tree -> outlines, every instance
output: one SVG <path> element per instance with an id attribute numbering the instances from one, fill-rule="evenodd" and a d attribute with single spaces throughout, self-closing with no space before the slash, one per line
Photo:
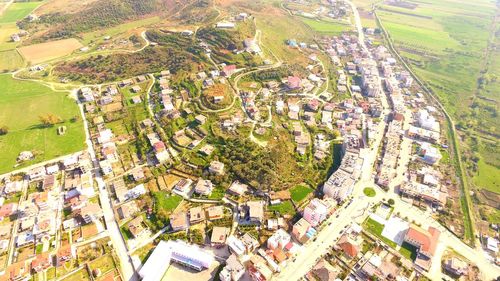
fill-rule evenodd
<path id="1" fill-rule="evenodd" d="M 43 115 L 39 116 L 39 119 L 42 124 L 47 127 L 49 127 L 61 122 L 62 120 L 61 118 L 51 113 L 50 113 Z"/>
<path id="2" fill-rule="evenodd" d="M 393 206 L 395 202 L 394 199 L 392 199 L 392 198 L 388 200 L 388 204 L 392 206 L 392 204 Z"/>
<path id="3" fill-rule="evenodd" d="M 3 126 L 1 127 L 0 128 L 0 135 L 6 135 L 8 133 L 9 129 L 7 126 Z"/>

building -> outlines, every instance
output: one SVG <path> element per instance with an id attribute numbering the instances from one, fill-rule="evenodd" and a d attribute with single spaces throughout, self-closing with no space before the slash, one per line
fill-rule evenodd
<path id="1" fill-rule="evenodd" d="M 167 241 L 161 241 L 146 262 L 139 271 L 139 276 L 145 281 L 160 281 L 169 267 L 171 262 L 175 262 L 182 265 L 190 268 L 199 271 L 209 268 L 214 261 L 213 255 L 201 249 L 197 246 L 188 244 L 180 240 L 176 241 L 171 240 Z"/>
<path id="2" fill-rule="evenodd" d="M 295 239 L 301 243 L 305 243 L 306 242 L 316 234 L 316 232 L 309 222 L 303 218 L 302 218 L 293 225 L 292 234 Z"/>
<path id="3" fill-rule="evenodd" d="M 204 209 L 200 206 L 196 207 L 194 207 L 189 210 L 189 221 L 191 225 L 198 223 L 199 223 L 205 220 L 205 213 Z"/>
<path id="4" fill-rule="evenodd" d="M 263 222 L 264 216 L 264 202 L 262 201 L 250 201 L 242 205 L 241 209 L 243 214 L 239 216 L 241 217 L 239 218 L 243 218 L 243 221 L 249 224 L 260 224 Z"/>
<path id="5" fill-rule="evenodd" d="M 178 181 L 173 190 L 173 192 L 183 197 L 188 197 L 188 198 L 192 195 L 193 191 L 193 185 L 192 187 L 193 182 L 191 179 L 187 178 L 188 179 L 182 179 Z"/>
<path id="6" fill-rule="evenodd" d="M 311 201 L 306 207 L 304 210 L 303 217 L 306 221 L 310 223 L 311 226 L 315 227 L 325 220 L 330 211 L 332 206 L 325 201 L 322 200 L 317 198 L 315 198 L 311 200 Z"/>
<path id="7" fill-rule="evenodd" d="M 286 231 L 282 229 L 279 229 L 275 232 L 274 232 L 272 236 L 268 238 L 267 243 L 267 247 L 272 250 L 279 249 L 283 249 L 291 240 L 291 236 Z"/>
<path id="8" fill-rule="evenodd" d="M 456 277 L 464 275 L 467 275 L 469 265 L 464 261 L 458 258 L 454 257 L 453 257 L 444 261 L 444 265 L 443 266 L 445 271 Z"/>
<path id="9" fill-rule="evenodd" d="M 178 212 L 180 213 L 175 213 L 170 216 L 170 225 L 173 231 L 179 231 L 187 229 L 189 226 L 187 215 L 185 212 Z"/>
<path id="10" fill-rule="evenodd" d="M 205 180 L 200 178 L 196 184 L 194 190 L 195 193 L 202 195 L 208 196 L 212 193 L 213 187 L 213 185 L 211 181 L 209 180 Z"/>
<path id="11" fill-rule="evenodd" d="M 216 226 L 212 229 L 211 241 L 211 245 L 214 246 L 218 246 L 225 245 L 228 234 L 229 236 L 230 230 L 230 229 L 226 227 L 222 227 Z"/>
<path id="12" fill-rule="evenodd" d="M 220 271 L 219 277 L 221 281 L 237 281 L 241 279 L 245 272 L 245 268 L 239 261 L 236 255 L 233 254 L 232 253 L 226 261 L 226 265 L 221 272 Z"/>
<path id="13" fill-rule="evenodd" d="M 129 232 L 131 233 L 134 238 L 138 238 L 147 233 L 147 229 L 143 226 L 143 218 L 142 216 L 138 216 L 129 222 L 128 225 Z"/>
<path id="14" fill-rule="evenodd" d="M 226 191 L 229 193 L 238 196 L 243 196 L 247 191 L 248 193 L 248 185 L 241 183 L 238 181 L 234 181 L 230 186 L 228 190 Z"/>
<path id="15" fill-rule="evenodd" d="M 222 206 L 212 206 L 207 209 L 208 219 L 211 220 L 215 220 L 220 219 L 224 217 L 224 207 Z"/>
<path id="16" fill-rule="evenodd" d="M 209 166 L 208 171 L 213 174 L 221 175 L 224 174 L 224 163 L 222 163 L 218 161 L 212 161 Z"/>
<path id="17" fill-rule="evenodd" d="M 417 257 L 414 263 L 426 270 L 430 269 L 431 264 L 431 260 L 435 252 L 438 242 L 439 237 L 441 232 L 437 229 L 433 227 L 429 227 L 427 231 L 417 226 L 411 225 L 409 229 L 404 238 L 404 241 L 412 245 L 418 249 Z"/>
<path id="18" fill-rule="evenodd" d="M 345 234 L 339 239 L 338 246 L 342 251 L 347 258 L 351 259 L 356 258 L 360 251 L 359 245 Z"/>

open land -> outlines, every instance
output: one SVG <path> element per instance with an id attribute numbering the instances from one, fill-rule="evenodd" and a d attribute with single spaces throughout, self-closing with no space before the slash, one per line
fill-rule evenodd
<path id="1" fill-rule="evenodd" d="M 16 163 L 16 159 L 21 151 L 33 151 L 36 155 L 34 160 L 22 164 L 24 166 L 82 150 L 84 146 L 84 133 L 81 121 L 72 122 L 68 120 L 76 116 L 81 120 L 79 112 L 74 100 L 68 97 L 66 93 L 55 92 L 44 86 L 34 82 L 13 80 L 9 75 L 0 75 L 0 125 L 9 127 L 9 134 L 0 137 L 0 148 L 2 152 L 0 164 L 0 173 L 10 171 Z M 63 135 L 58 135 L 56 131 L 57 127 L 44 128 L 40 126 L 39 116 L 49 113 L 55 114 L 65 121 L 59 126 L 67 126 L 67 132 Z"/>
<path id="2" fill-rule="evenodd" d="M 42 43 L 21 47 L 18 49 L 19 51 L 25 59 L 27 61 L 31 64 L 35 64 L 43 62 L 64 56 L 70 54 L 77 49 L 81 48 L 83 45 L 77 40 L 73 38 L 67 39 L 53 41 Z"/>

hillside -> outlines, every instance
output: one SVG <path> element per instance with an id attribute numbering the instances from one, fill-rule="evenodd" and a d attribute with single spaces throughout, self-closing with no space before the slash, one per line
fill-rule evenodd
<path id="1" fill-rule="evenodd" d="M 29 21 L 29 19 L 22 20 L 18 24 L 21 28 L 27 30 L 34 35 L 31 42 L 37 42 L 55 39 L 66 38 L 74 36 L 79 33 L 115 26 L 125 22 L 153 16 L 166 16 L 174 14 L 186 6 L 194 4 L 200 1 L 194 0 L 183 1 L 169 0 L 145 0 L 141 1 L 129 0 L 98 0 L 85 5 L 79 12 L 67 13 L 63 11 L 51 12 L 41 15 L 39 21 Z"/>

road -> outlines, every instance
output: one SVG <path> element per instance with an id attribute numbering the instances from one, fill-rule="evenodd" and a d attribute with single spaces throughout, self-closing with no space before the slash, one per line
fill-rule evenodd
<path id="1" fill-rule="evenodd" d="M 7 10 L 10 5 L 15 1 L 13 0 L 11 0 L 5 3 L 4 4 L 0 9 L 0 17 L 3 13 L 3 12 Z"/>
<path id="2" fill-rule="evenodd" d="M 336 216 L 329 217 L 324 223 L 325 227 L 319 230 L 316 239 L 305 244 L 303 248 L 293 261 L 287 264 L 277 276 L 275 280 L 297 280 L 309 272 L 321 257 L 328 252 L 329 248 L 333 246 L 344 228 L 353 222 L 360 223 L 370 214 L 367 210 L 370 205 L 377 203 L 384 199 L 392 198 L 395 202 L 395 210 L 400 213 L 400 217 L 407 217 L 425 227 L 433 226 L 441 230 L 442 234 L 439 240 L 439 246 L 433 261 L 433 265 L 428 275 L 434 280 L 439 280 L 442 276 L 440 268 L 442 254 L 447 247 L 451 248 L 472 261 L 478 266 L 483 276 L 483 280 L 491 280 L 500 276 L 500 269 L 491 263 L 481 250 L 471 248 L 443 227 L 427 213 L 420 210 L 403 201 L 396 193 L 387 193 L 380 189 L 377 190 L 377 196 L 370 198 L 362 194 L 363 187 L 375 186 L 372 178 L 374 163 L 377 158 L 377 153 L 384 135 L 386 120 L 379 123 L 372 148 L 367 151 L 360 153 L 364 159 L 361 178 L 355 186 L 353 193 L 353 202 L 336 212 Z M 352 8 L 358 33 L 359 42 L 364 50 L 368 50 L 364 41 L 361 22 L 356 6 L 351 1 L 345 0 Z M 384 94 L 381 100 L 385 115 L 389 112 L 387 98 Z"/>
<path id="3" fill-rule="evenodd" d="M 89 132 L 88 123 L 85 117 L 82 103 L 78 103 L 79 108 L 84 122 L 84 126 L 86 137 L 87 148 L 94 166 L 94 170 L 93 177 L 97 184 L 99 191 L 99 197 L 101 204 L 108 233 L 115 250 L 120 261 L 120 268 L 122 276 L 125 281 L 134 281 L 138 280 L 131 258 L 128 254 L 126 244 L 121 234 L 118 224 L 115 219 L 111 201 L 109 197 L 108 192 L 105 186 L 105 183 L 100 173 L 100 168 Z"/>

